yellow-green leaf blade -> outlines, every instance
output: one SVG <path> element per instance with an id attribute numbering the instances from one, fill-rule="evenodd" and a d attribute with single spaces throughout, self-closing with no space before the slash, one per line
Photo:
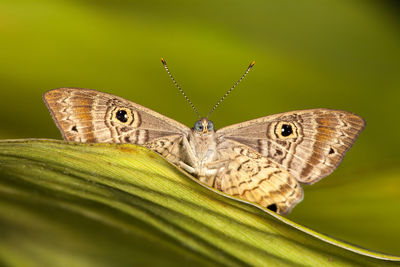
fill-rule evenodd
<path id="1" fill-rule="evenodd" d="M 230 199 L 216 193 L 190 179 L 153 152 L 131 145 L 99 144 L 78 144 L 47 140 L 0 141 L 1 210 L 0 221 L 5 236 L 9 233 L 15 234 L 0 242 L 1 251 L 14 251 L 0 254 L 5 262 L 18 264 L 18 260 L 25 258 L 24 262 L 58 265 L 69 261 L 75 265 L 110 265 L 114 262 L 123 265 L 146 263 L 152 265 L 177 265 L 181 264 L 212 265 L 308 265 L 341 266 L 390 265 L 395 263 L 360 255 L 320 240 L 325 240 L 371 256 L 396 260 L 400 258 L 365 251 L 336 241 L 304 228 L 278 216 L 273 216 L 253 206 Z M 15 240 L 22 240 L 17 245 Z"/>

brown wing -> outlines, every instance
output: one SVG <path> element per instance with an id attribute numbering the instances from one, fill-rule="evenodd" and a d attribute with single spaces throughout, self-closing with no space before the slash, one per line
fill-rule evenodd
<path id="1" fill-rule="evenodd" d="M 64 139 L 69 141 L 86 142 L 130 143 L 140 144 L 144 144 L 166 136 L 177 136 L 187 135 L 190 130 L 189 128 L 177 122 L 151 110 L 122 98 L 109 94 L 88 89 L 68 88 L 59 88 L 47 92 L 43 95 L 43 99 L 51 113 L 53 118 L 61 132 Z"/>
<path id="2" fill-rule="evenodd" d="M 349 112 L 336 110 L 322 109 L 314 109 L 310 110 L 296 111 L 278 114 L 257 119 L 241 123 L 223 128 L 217 131 L 218 137 L 222 140 L 226 139 L 235 141 L 250 147 L 288 171 L 299 181 L 303 183 L 311 184 L 319 180 L 333 172 L 340 163 L 347 150 L 352 146 L 359 133 L 361 132 L 365 125 L 365 121 L 360 117 Z"/>
<path id="3" fill-rule="evenodd" d="M 287 171 L 269 159 L 261 155 L 252 149 L 234 141 L 225 140 L 219 147 L 220 161 L 225 161 L 223 172 L 215 178 L 215 183 L 214 187 L 228 194 L 253 202 L 277 212 L 281 214 L 286 214 L 298 203 L 303 199 L 303 191 L 297 180 Z"/>

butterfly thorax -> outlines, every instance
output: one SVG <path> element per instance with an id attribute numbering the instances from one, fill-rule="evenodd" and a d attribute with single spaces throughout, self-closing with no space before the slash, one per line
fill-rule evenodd
<path id="1" fill-rule="evenodd" d="M 193 129 L 191 133 L 188 137 L 188 140 L 191 148 L 194 155 L 198 160 L 200 166 L 204 164 L 212 161 L 215 159 L 216 145 L 217 144 L 216 139 L 216 135 L 214 131 L 205 133 L 200 133 L 194 130 Z"/>
<path id="2" fill-rule="evenodd" d="M 212 122 L 205 118 L 203 118 L 196 122 L 187 137 L 187 144 L 188 148 L 187 153 L 188 156 L 185 164 L 180 163 L 182 167 L 193 175 L 197 177 L 203 182 L 212 185 L 214 179 L 221 167 L 213 166 L 216 161 L 218 161 L 218 151 L 217 147 L 218 143 L 217 136 Z"/>
<path id="3" fill-rule="evenodd" d="M 215 160 L 216 152 L 216 136 L 213 123 L 206 118 L 202 118 L 196 122 L 194 126 L 191 130 L 191 134 L 188 137 L 188 141 L 194 155 L 198 159 L 199 167 L 206 163 L 210 162 Z"/>

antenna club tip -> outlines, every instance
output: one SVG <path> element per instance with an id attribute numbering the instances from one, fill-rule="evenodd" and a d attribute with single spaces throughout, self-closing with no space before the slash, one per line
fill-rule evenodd
<path id="1" fill-rule="evenodd" d="M 162 61 L 163 65 L 166 65 L 166 62 L 164 58 L 162 56 L 161 58 L 161 63 Z"/>
<path id="2" fill-rule="evenodd" d="M 254 60 L 250 63 L 249 68 L 252 68 L 254 66 L 255 62 Z"/>

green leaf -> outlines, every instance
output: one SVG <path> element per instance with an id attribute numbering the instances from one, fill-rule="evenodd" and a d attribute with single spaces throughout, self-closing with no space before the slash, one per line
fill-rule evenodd
<path id="1" fill-rule="evenodd" d="M 288 218 L 323 233 L 329 233 L 330 236 L 371 249 L 397 255 L 400 251 L 399 243 L 400 237 L 399 219 L 400 209 L 400 162 L 388 164 L 371 164 L 362 168 L 354 168 L 346 158 L 344 164 L 331 176 L 311 186 L 305 186 L 305 200 L 290 213 Z"/>
<path id="2" fill-rule="evenodd" d="M 167 266 L 188 265 L 264 265 L 357 266 L 373 266 L 396 265 L 399 257 L 380 254 L 343 243 L 303 227 L 271 212 L 262 210 L 256 206 L 229 198 L 214 190 L 207 188 L 185 175 L 156 154 L 139 146 L 110 144 L 82 144 L 48 140 L 9 140 L 0 142 L 0 263 L 17 266 L 80 266 L 163 265 Z"/>

